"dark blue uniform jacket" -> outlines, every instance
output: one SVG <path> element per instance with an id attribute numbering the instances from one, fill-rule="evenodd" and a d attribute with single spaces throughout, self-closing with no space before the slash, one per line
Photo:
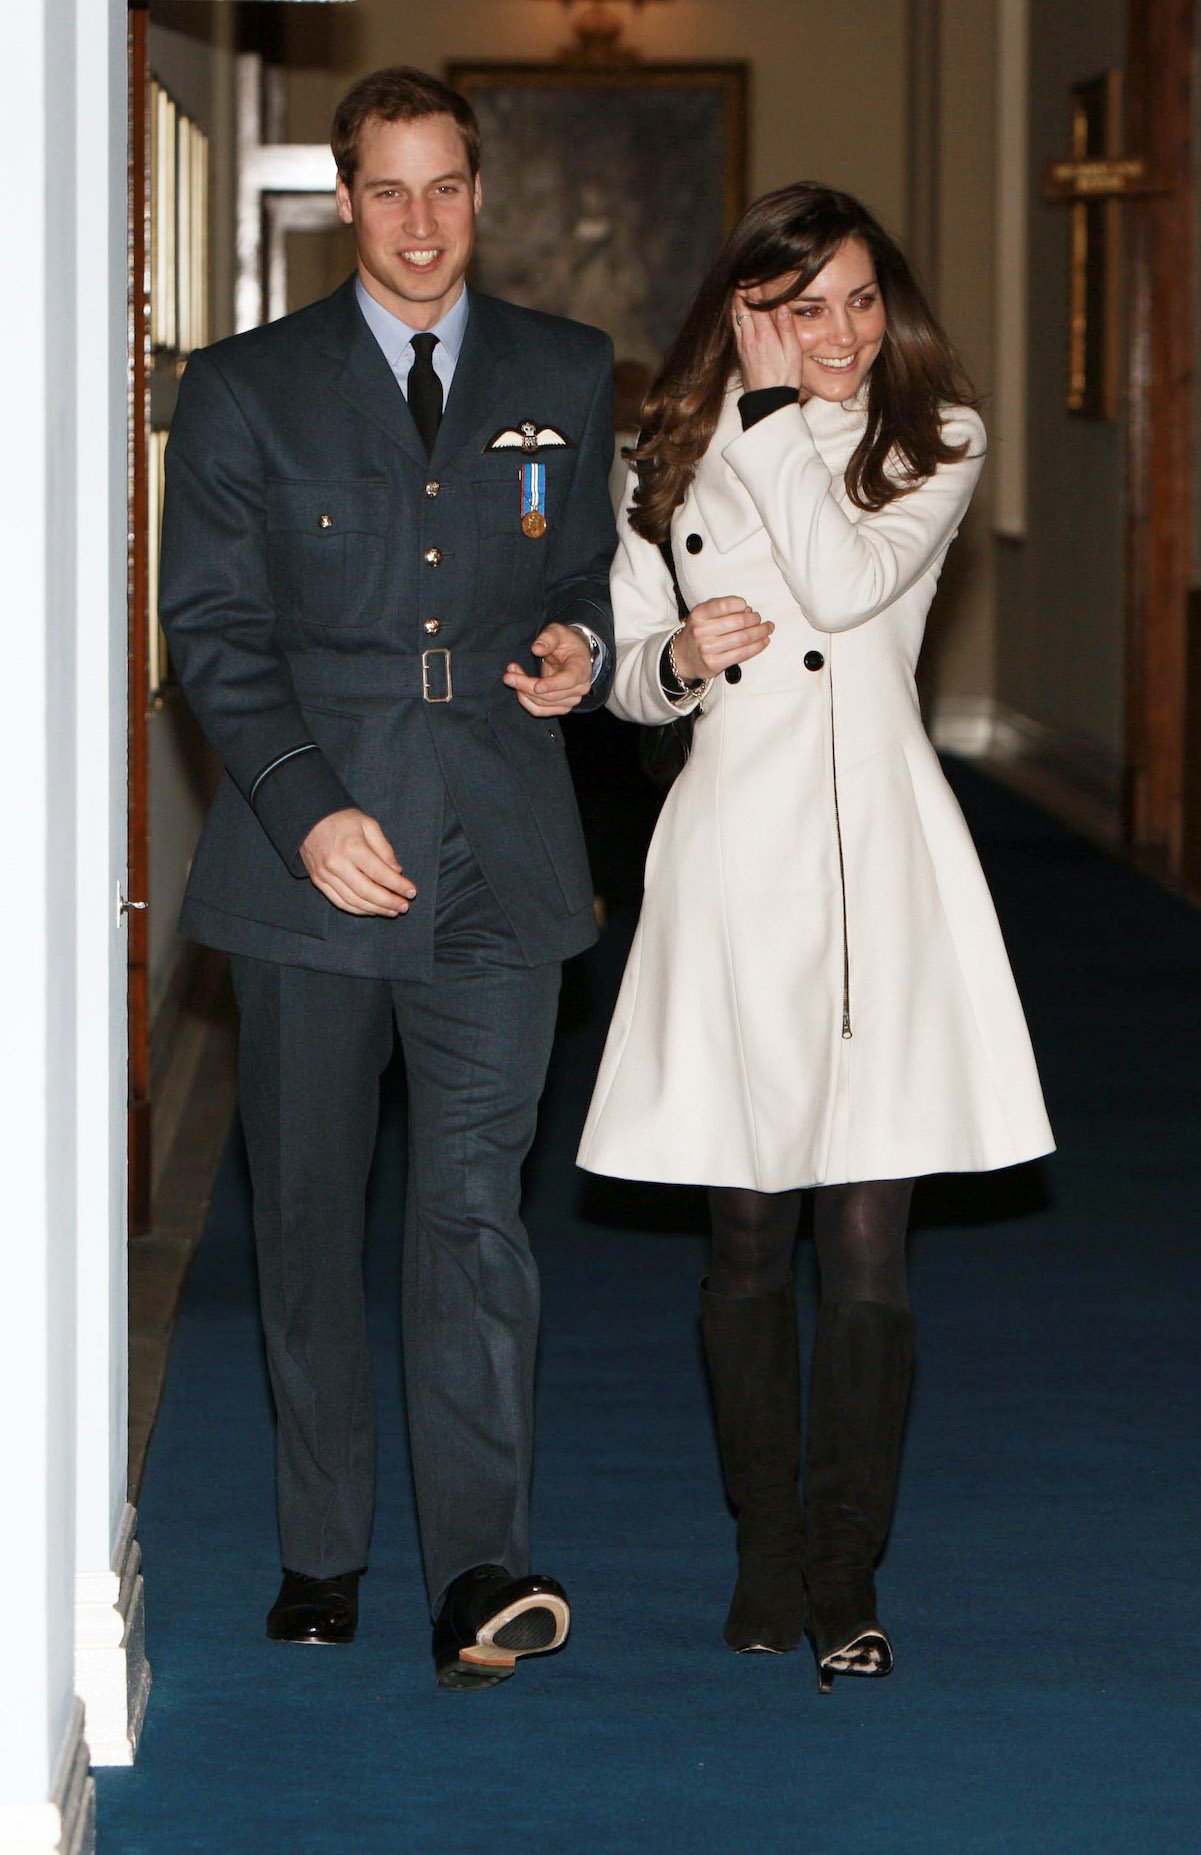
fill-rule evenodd
<path id="1" fill-rule="evenodd" d="M 182 931 L 205 944 L 281 963 L 369 976 L 422 978 L 430 971 L 439 843 L 447 798 L 529 964 L 569 956 L 594 939 L 591 881 L 564 749 L 562 720 L 529 716 L 500 678 L 510 659 L 535 668 L 528 647 L 546 621 L 585 622 L 613 650 L 607 578 L 615 534 L 606 485 L 612 451 L 610 342 L 600 331 L 471 293 L 468 326 L 433 455 L 427 458 L 398 384 L 358 309 L 352 278 L 327 301 L 194 354 L 185 373 L 168 446 L 160 605 L 174 665 L 193 710 L 226 769 L 196 852 L 181 919 Z M 327 814 L 353 804 L 378 819 L 420 895 L 408 915 L 394 920 L 353 917 L 332 907 L 308 880 L 297 852 L 310 827 Z M 546 473 L 546 534 L 530 537 L 522 530 L 522 451 L 492 441 L 527 421 L 568 441 L 539 450 Z M 606 676 L 584 706 L 604 700 Z"/>

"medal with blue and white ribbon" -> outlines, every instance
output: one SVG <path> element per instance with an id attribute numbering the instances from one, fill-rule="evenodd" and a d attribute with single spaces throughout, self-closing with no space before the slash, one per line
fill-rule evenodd
<path id="1" fill-rule="evenodd" d="M 547 525 L 545 510 L 546 482 L 546 466 L 537 462 L 525 462 L 521 471 L 521 527 L 526 536 L 539 539 L 546 533 Z"/>

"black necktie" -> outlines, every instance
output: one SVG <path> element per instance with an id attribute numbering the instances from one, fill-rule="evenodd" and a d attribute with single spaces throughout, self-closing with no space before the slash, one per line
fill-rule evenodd
<path id="1" fill-rule="evenodd" d="M 407 397 L 409 406 L 428 456 L 432 452 L 443 409 L 443 388 L 433 366 L 433 351 L 438 338 L 430 333 L 419 333 L 412 337 L 414 360 L 407 379 Z"/>

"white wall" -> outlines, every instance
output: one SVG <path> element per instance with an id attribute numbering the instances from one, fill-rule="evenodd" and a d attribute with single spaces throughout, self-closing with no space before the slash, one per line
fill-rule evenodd
<path id="1" fill-rule="evenodd" d="M 127 1415 L 125 1200 L 126 1035 L 124 966 L 126 947 L 116 899 L 125 874 L 126 649 L 126 353 L 123 339 L 127 289 L 121 254 L 127 213 L 123 163 L 126 140 L 126 44 L 124 7 L 84 5 L 79 17 L 77 115 L 81 148 L 77 226 L 81 280 L 88 292 L 89 312 L 78 319 L 78 497 L 77 876 L 82 929 L 77 939 L 78 1052 L 81 1075 L 102 1083 L 79 1089 L 78 1105 L 79 1377 L 79 1499 L 77 1543 L 81 1564 L 109 1567 L 124 1511 Z"/>
<path id="2" fill-rule="evenodd" d="M 127 18 L 122 0 L 82 5 L 77 16 L 77 288 L 75 327 L 77 362 L 77 677 L 74 714 L 77 779 L 76 1049 L 78 1074 L 76 1195 L 77 1353 L 74 1676 L 93 1764 L 131 1762 L 149 1690 L 135 1517 L 126 1500 L 128 1436 L 126 923 L 118 909 L 126 873 L 127 655 L 126 579 L 127 277 L 126 270 Z"/>
<path id="3" fill-rule="evenodd" d="M 954 0 L 938 9 L 938 223 L 936 272 L 930 281 L 936 311 L 951 335 L 977 390 L 990 397 L 983 411 L 991 433 L 993 422 L 991 392 L 995 375 L 994 281 L 996 140 L 994 115 L 996 0 Z M 991 463 L 985 469 L 947 561 L 931 621 L 926 660 L 931 695 L 939 699 L 992 698 L 995 686 L 995 611 L 993 513 L 994 478 Z"/>
<path id="4" fill-rule="evenodd" d="M 751 67 L 749 182 L 752 195 L 800 178 L 821 179 L 862 196 L 900 234 L 906 224 L 906 45 L 908 0 L 840 0 L 835 8 L 816 0 L 672 0 L 672 5 L 648 5 L 626 25 L 625 39 L 646 61 L 746 61 Z M 564 9 L 531 0 L 437 0 L 437 4 L 400 6 L 393 0 L 361 0 L 352 8 L 289 8 L 285 24 L 290 52 L 308 65 L 295 71 L 290 82 L 288 138 L 297 141 L 325 141 L 336 99 L 356 77 L 387 63 L 410 63 L 438 73 L 452 61 L 553 59 L 571 35 Z"/>
<path id="5" fill-rule="evenodd" d="M 125 1505 L 123 942 L 115 909 L 124 853 L 124 0 L 27 0 L 6 17 L 5 59 L 0 75 L 0 175 L 13 210 L 9 239 L 18 288 L 0 297 L 0 387 L 10 441 L 0 449 L 0 508 L 6 513 L 6 719 L 0 734 L 0 781 L 7 796 L 5 908 L 0 934 L 0 1019 L 7 1030 L 0 1070 L 0 1123 L 5 1139 L 6 1291 L 0 1315 L 0 1456 L 5 1468 L 8 1561 L 20 1595 L 7 1609 L 0 1669 L 0 1848 L 25 1851 L 92 1846 L 93 1798 L 75 1676 L 77 1578 L 90 1572 L 109 1580 L 117 1539 L 130 1520 Z"/>
<path id="6" fill-rule="evenodd" d="M 74 534 L 75 457 L 73 47 L 71 0 L 30 0 L 7 18 L 5 56 L 0 72 L 0 176 L 11 213 L 10 258 L 21 285 L 0 297 L 0 390 L 10 441 L 0 447 L 0 509 L 6 511 L 6 723 L 0 734 L 0 782 L 6 796 L 4 956 L 0 963 L 0 1013 L 7 1035 L 0 1081 L 0 1121 L 6 1141 L 6 1277 L 0 1363 L 0 1415 L 7 1488 L 20 1491 L 9 1524 L 18 1528 L 20 1601 L 7 1605 L 4 1654 L 0 1661 L 0 1813 L 48 1799 L 59 1749 L 66 1742 L 73 1704 L 75 1184 L 75 999 Z"/>

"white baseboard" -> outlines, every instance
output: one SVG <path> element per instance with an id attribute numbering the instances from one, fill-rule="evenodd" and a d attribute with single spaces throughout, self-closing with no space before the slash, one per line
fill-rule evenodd
<path id="1" fill-rule="evenodd" d="M 151 1670 L 146 1656 L 143 1581 L 140 1571 L 141 1553 L 136 1537 L 136 1510 L 126 1505 L 111 1569 L 100 1572 L 80 1571 L 76 1578 L 75 1642 L 75 1689 L 86 1709 L 87 1733 L 93 1766 L 133 1764 L 151 1685 Z"/>
<path id="2" fill-rule="evenodd" d="M 940 698 L 934 705 L 928 717 L 928 730 L 936 749 L 969 758 L 983 757 L 994 750 L 997 705 L 990 697 L 960 698 Z"/>
<path id="3" fill-rule="evenodd" d="M 77 1698 L 74 1706 L 49 1797 L 45 1802 L 22 1805 L 0 1805 L 0 1847 L 6 1855 L 94 1855 L 96 1848 L 96 1810 L 95 1781 L 89 1774 L 89 1749 L 84 1736 L 84 1707 Z"/>
<path id="4" fill-rule="evenodd" d="M 930 735 L 937 749 L 970 758 L 987 758 L 1003 762 L 1021 762 L 1043 771 L 1062 786 L 1075 792 L 1082 800 L 1112 808 L 1116 820 L 1120 813 L 1124 770 L 1117 757 L 1091 743 L 1065 736 L 989 697 L 972 698 L 945 698 L 935 704 L 930 719 Z"/>

